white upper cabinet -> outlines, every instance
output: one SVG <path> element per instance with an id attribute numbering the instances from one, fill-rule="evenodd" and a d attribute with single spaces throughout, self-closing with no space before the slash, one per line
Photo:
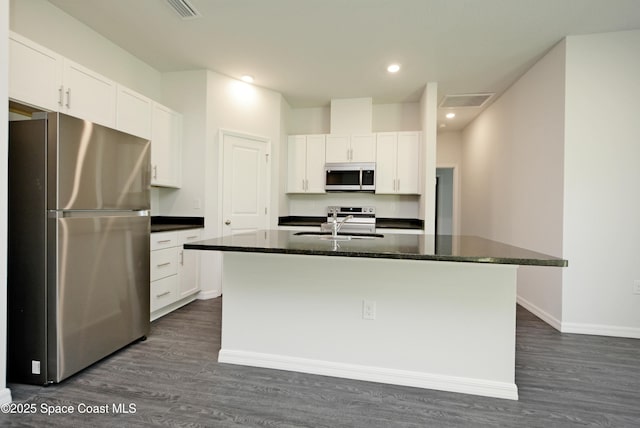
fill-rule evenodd
<path id="1" fill-rule="evenodd" d="M 345 162 L 376 162 L 376 142 L 374 134 L 360 134 L 358 135 L 327 135 L 326 140 L 326 163 Z"/>
<path id="2" fill-rule="evenodd" d="M 376 194 L 419 194 L 419 174 L 420 132 L 390 132 L 377 134 L 376 190 Z"/>
<path id="3" fill-rule="evenodd" d="M 10 48 L 9 71 L 9 97 L 13 100 L 49 111 L 57 111 L 113 128 L 116 124 L 116 83 L 17 34 L 11 32 L 9 40 Z"/>
<path id="4" fill-rule="evenodd" d="M 351 135 L 350 141 L 351 151 L 351 155 L 350 162 L 376 162 L 376 144 L 375 135 L 371 134 L 366 134 L 364 135 Z"/>
<path id="5" fill-rule="evenodd" d="M 151 139 L 151 132 L 152 100 L 124 86 L 118 85 L 117 90 L 116 129 L 142 138 Z"/>
<path id="6" fill-rule="evenodd" d="M 350 135 L 326 135 L 326 163 L 341 162 L 348 162 L 350 155 Z"/>
<path id="7" fill-rule="evenodd" d="M 376 193 L 381 194 L 388 194 L 395 193 L 395 185 L 397 177 L 397 133 L 392 132 L 386 133 L 377 133 L 377 142 L 376 181 Z"/>
<path id="8" fill-rule="evenodd" d="M 294 135 L 288 137 L 288 166 L 287 189 L 287 193 L 325 193 L 324 186 L 325 141 L 325 135 Z"/>
<path id="9" fill-rule="evenodd" d="M 151 184 L 155 186 L 170 187 L 180 187 L 181 183 L 181 150 L 182 118 L 180 114 L 164 106 L 153 102 L 152 112 L 151 155 L 152 173 Z"/>
<path id="10" fill-rule="evenodd" d="M 116 102 L 117 84 L 103 76 L 72 61 L 65 59 L 63 76 L 64 92 L 64 102 L 61 112 L 112 128 L 116 128 Z"/>
<path id="11" fill-rule="evenodd" d="M 10 33 L 9 40 L 9 98 L 33 106 L 52 111 L 57 111 L 62 107 L 63 92 L 62 81 L 63 57 L 54 52 L 42 47 L 15 33 Z"/>

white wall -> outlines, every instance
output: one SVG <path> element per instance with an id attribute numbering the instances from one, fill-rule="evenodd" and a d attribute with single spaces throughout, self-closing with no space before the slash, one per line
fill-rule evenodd
<path id="1" fill-rule="evenodd" d="M 11 0 L 10 21 L 10 29 L 62 55 L 119 83 L 143 94 L 148 97 L 161 102 L 161 76 L 159 72 L 102 36 L 87 26 L 54 6 L 46 0 Z"/>
<path id="2" fill-rule="evenodd" d="M 446 131 L 437 133 L 436 163 L 438 167 L 444 166 L 461 165 L 463 153 L 463 137 L 461 131 Z"/>
<path id="3" fill-rule="evenodd" d="M 424 220 L 424 230 L 425 234 L 435 234 L 435 220 L 436 216 L 435 209 L 436 166 L 437 148 L 437 100 L 438 84 L 435 82 L 428 82 L 424 90 L 420 103 L 420 115 L 422 135 L 421 169 L 422 177 L 422 195 L 420 199 L 420 218 Z"/>
<path id="4" fill-rule="evenodd" d="M 556 46 L 463 131 L 462 210 L 462 234 L 476 235 L 557 256 L 563 256 L 562 238 L 563 210 L 564 80 L 565 42 Z M 562 317 L 562 269 L 521 267 L 518 276 L 518 298 L 521 303 L 557 328 Z"/>
<path id="5" fill-rule="evenodd" d="M 336 205 L 370 205 L 376 207 L 376 213 L 377 217 L 421 218 L 419 197 L 413 196 L 378 195 L 368 194 L 344 194 L 335 193 L 324 195 L 286 195 L 280 206 L 279 216 L 325 216 L 327 206 Z M 420 103 L 400 103 L 396 104 L 372 104 L 372 132 L 383 132 L 416 131 L 422 129 L 420 118 Z M 286 126 L 287 134 L 330 134 L 330 116 L 331 112 L 329 107 L 317 108 L 289 108 L 289 114 Z M 282 193 L 286 192 L 286 181 L 283 181 Z"/>
<path id="6" fill-rule="evenodd" d="M 373 104 L 372 132 L 415 131 L 421 130 L 420 111 L 420 103 L 398 103 L 394 104 Z"/>
<path id="7" fill-rule="evenodd" d="M 193 216 L 204 217 L 205 189 L 204 173 L 205 165 L 206 146 L 211 137 L 207 132 L 207 72 L 203 70 L 167 73 L 162 76 L 163 90 L 162 99 L 182 114 L 183 122 L 182 131 L 182 187 L 178 189 L 162 188 L 157 189 L 159 208 L 158 214 L 168 216 Z"/>
<path id="8" fill-rule="evenodd" d="M 288 201 L 286 193 L 287 182 L 288 148 L 288 136 L 290 132 L 288 130 L 290 126 L 291 120 L 292 109 L 285 99 L 281 96 L 280 127 L 281 132 L 280 139 L 280 147 L 279 151 L 281 155 L 279 158 L 279 178 L 278 199 L 278 203 L 277 207 L 272 207 L 272 214 L 279 216 L 283 215 L 288 212 Z"/>
<path id="9" fill-rule="evenodd" d="M 11 402 L 11 395 L 9 390 L 6 386 L 6 366 L 7 314 L 7 235 L 7 187 L 8 135 L 8 129 L 7 120 L 0 120 L 0 213 L 3 213 L 0 217 L 0 404 Z M 8 50 L 9 6 L 7 2 L 0 2 L 0 99 L 8 100 Z M 8 106 L 6 101 L 0 103 L 0 117 L 8 118 Z"/>
<path id="10" fill-rule="evenodd" d="M 282 97 L 279 93 L 244 83 L 210 71 L 206 71 L 206 87 L 202 89 L 206 95 L 206 140 L 200 143 L 205 145 L 204 158 L 204 192 L 205 238 L 220 236 L 223 230 L 219 216 L 218 174 L 219 170 L 219 133 L 221 129 L 268 138 L 271 143 L 271 167 L 270 228 L 277 228 L 277 210 L 280 204 L 279 193 L 282 162 L 283 135 L 281 114 L 287 110 L 282 105 Z M 219 254 L 211 252 L 203 252 L 202 259 L 201 279 L 203 287 L 203 295 L 210 297 L 221 293 L 220 262 Z"/>
<path id="11" fill-rule="evenodd" d="M 372 104 L 372 132 L 421 131 L 420 107 L 420 103 L 398 103 L 394 104 Z M 331 114 L 330 107 L 320 107 L 316 108 L 292 108 L 290 115 L 287 132 L 289 134 L 326 134 L 330 133 L 330 120 Z"/>
<path id="12" fill-rule="evenodd" d="M 569 267 L 564 270 L 563 331 L 624 336 L 640 338 L 640 295 L 632 295 L 632 281 L 640 279 L 640 156 L 640 126 L 638 103 L 640 99 L 640 31 L 567 37 L 564 203 L 564 255 L 569 261 Z"/>
<path id="13" fill-rule="evenodd" d="M 376 195 L 368 193 L 351 193 L 347 192 L 343 193 L 339 193 L 316 194 L 292 194 L 288 195 L 289 210 L 287 215 L 296 216 L 326 216 L 328 206 L 372 206 L 376 207 L 376 216 L 379 217 L 416 219 L 419 215 L 418 197 L 411 195 Z"/>
<path id="14" fill-rule="evenodd" d="M 319 107 L 315 108 L 291 108 L 289 117 L 287 133 L 290 134 L 326 134 L 330 132 L 330 107 Z"/>

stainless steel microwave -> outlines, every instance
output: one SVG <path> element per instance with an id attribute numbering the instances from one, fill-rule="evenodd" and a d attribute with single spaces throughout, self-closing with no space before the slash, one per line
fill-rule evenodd
<path id="1" fill-rule="evenodd" d="M 371 192 L 375 191 L 375 163 L 329 163 L 325 164 L 325 190 L 329 192 L 333 191 L 337 192 L 342 191 L 356 191 Z"/>

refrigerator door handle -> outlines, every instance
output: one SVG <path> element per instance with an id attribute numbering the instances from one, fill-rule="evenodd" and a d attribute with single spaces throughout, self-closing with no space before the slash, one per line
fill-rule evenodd
<path id="1" fill-rule="evenodd" d="M 150 211 L 148 210 L 115 211 L 111 211 L 107 210 L 103 211 L 91 210 L 74 210 L 70 211 L 58 210 L 48 210 L 48 217 L 56 219 L 65 218 L 107 217 L 121 217 L 123 216 L 146 217 L 150 216 Z"/>

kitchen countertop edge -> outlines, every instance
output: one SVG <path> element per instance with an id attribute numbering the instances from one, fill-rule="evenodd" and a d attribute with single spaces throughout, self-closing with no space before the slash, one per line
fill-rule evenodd
<path id="1" fill-rule="evenodd" d="M 185 230 L 193 229 L 204 228 L 204 217 L 183 217 L 161 216 L 151 216 L 151 233 Z"/>
<path id="2" fill-rule="evenodd" d="M 387 251 L 364 249 L 364 251 L 353 250 L 345 251 L 336 251 L 328 249 L 308 248 L 289 248 L 281 244 L 273 245 L 263 245 L 253 244 L 235 245 L 231 243 L 220 243 L 218 238 L 192 243 L 184 244 L 184 249 L 232 252 L 238 252 L 284 254 L 311 255 L 337 257 L 373 258 L 407 260 L 437 261 L 467 263 L 502 264 L 513 265 L 565 267 L 569 264 L 566 260 L 523 249 L 519 249 L 532 255 L 536 254 L 539 258 L 489 256 L 452 255 L 446 254 L 429 254 L 407 251 Z M 495 242 L 501 245 L 510 246 Z M 471 237 L 477 239 L 483 238 Z M 483 240 L 489 242 L 495 241 Z"/>

